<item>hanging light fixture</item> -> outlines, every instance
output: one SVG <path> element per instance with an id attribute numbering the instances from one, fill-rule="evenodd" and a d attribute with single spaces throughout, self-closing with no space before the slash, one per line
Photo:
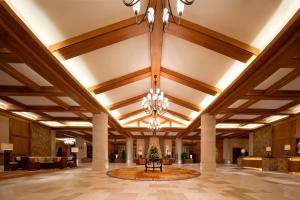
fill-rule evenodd
<path id="1" fill-rule="evenodd" d="M 141 24 L 145 19 L 147 17 L 149 31 L 152 32 L 153 30 L 154 23 L 155 19 L 155 15 L 158 1 L 161 1 L 162 10 L 163 10 L 162 16 L 163 26 L 163 30 L 166 32 L 169 21 L 169 19 L 170 15 L 172 19 L 175 24 L 178 25 L 180 24 L 180 20 L 182 15 L 183 15 L 185 5 L 191 5 L 193 4 L 195 0 L 177 0 L 177 12 L 179 16 L 179 20 L 176 20 L 173 14 L 170 2 L 170 0 L 167 0 L 168 4 L 164 6 L 164 0 L 156 0 L 155 7 L 150 7 L 150 0 L 148 0 L 146 10 L 144 14 L 140 20 L 138 20 L 138 16 L 140 12 L 141 4 L 141 0 L 123 0 L 124 5 L 128 7 L 132 7 L 135 15 L 137 24 Z"/>
<path id="2" fill-rule="evenodd" d="M 163 92 L 158 88 L 157 87 L 157 83 L 156 78 L 157 80 L 157 75 L 154 75 L 154 79 L 155 79 L 154 83 L 155 87 L 150 89 L 150 90 L 146 97 L 143 98 L 142 103 L 143 108 L 147 115 L 148 114 L 153 115 L 155 118 L 157 114 L 163 115 L 165 112 L 165 111 L 169 105 L 168 98 L 165 97 Z"/>
<path id="3" fill-rule="evenodd" d="M 154 131 L 158 130 L 162 127 L 160 127 L 160 122 L 157 117 L 154 117 L 150 119 L 148 126 L 148 128 Z"/>

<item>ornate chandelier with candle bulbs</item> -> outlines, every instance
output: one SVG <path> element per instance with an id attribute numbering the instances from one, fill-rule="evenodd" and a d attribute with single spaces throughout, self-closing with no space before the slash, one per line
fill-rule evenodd
<path id="1" fill-rule="evenodd" d="M 150 6 L 150 1 L 152 0 L 148 0 L 146 10 L 143 16 L 139 19 L 138 20 L 138 16 L 140 12 L 141 4 L 141 0 L 123 0 L 123 3 L 128 7 L 132 7 L 135 15 L 137 24 L 141 24 L 147 17 L 148 27 L 150 32 L 154 31 L 153 30 L 154 23 L 155 19 L 155 14 L 157 6 L 157 1 L 161 1 L 162 3 L 161 4 L 163 11 L 161 19 L 163 22 L 163 30 L 166 32 L 169 21 L 170 16 L 175 24 L 179 25 L 180 23 L 180 19 L 183 14 L 184 9 L 185 5 L 191 5 L 193 4 L 195 0 L 177 0 L 177 12 L 179 16 L 179 18 L 177 21 L 173 14 L 170 2 L 170 0 L 167 0 L 167 5 L 164 4 L 165 0 L 155 0 L 155 6 L 153 7 Z"/>
<path id="2" fill-rule="evenodd" d="M 157 80 L 157 75 L 154 75 L 154 79 L 155 79 L 154 83 L 155 87 L 150 89 L 150 90 L 146 97 L 143 98 L 142 103 L 143 108 L 146 113 L 155 117 L 157 117 L 157 114 L 162 115 L 164 114 L 169 104 L 168 100 L 169 99 L 164 96 L 164 92 L 163 92 L 157 87 L 157 83 L 156 78 Z"/>

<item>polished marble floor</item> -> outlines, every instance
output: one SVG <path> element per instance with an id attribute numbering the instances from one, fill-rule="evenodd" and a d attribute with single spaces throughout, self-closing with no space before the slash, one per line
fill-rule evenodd
<path id="1" fill-rule="evenodd" d="M 124 180 L 108 177 L 104 173 L 92 171 L 88 165 L 77 169 L 71 170 L 53 172 L 49 174 L 40 174 L 32 176 L 0 181 L 0 199 L 7 200 L 226 200 L 230 199 L 257 200 L 288 200 L 299 199 L 300 193 L 300 176 L 278 173 L 269 173 L 253 170 L 243 170 L 232 167 L 222 165 L 217 167 L 217 172 L 213 174 L 205 174 L 193 179 L 177 181 L 134 181 Z M 184 167 L 194 169 L 199 169 L 199 165 L 196 164 L 192 165 L 184 165 Z M 127 167 L 126 165 L 111 165 L 111 168 Z"/>

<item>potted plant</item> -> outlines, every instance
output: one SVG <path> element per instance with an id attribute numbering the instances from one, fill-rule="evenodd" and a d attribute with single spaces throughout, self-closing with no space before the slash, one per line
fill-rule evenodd
<path id="1" fill-rule="evenodd" d="M 186 152 L 182 152 L 181 155 L 181 159 L 183 164 L 184 162 L 185 161 L 183 160 L 188 159 L 188 154 Z"/>
<path id="2" fill-rule="evenodd" d="M 121 154 L 121 158 L 123 162 L 126 162 L 126 151 L 124 150 L 122 150 Z"/>

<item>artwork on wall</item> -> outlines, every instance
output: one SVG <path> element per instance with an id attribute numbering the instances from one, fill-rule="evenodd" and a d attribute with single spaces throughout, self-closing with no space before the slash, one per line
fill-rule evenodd
<path id="1" fill-rule="evenodd" d="M 297 138 L 296 141 L 296 153 L 299 154 L 300 154 L 300 138 Z"/>

